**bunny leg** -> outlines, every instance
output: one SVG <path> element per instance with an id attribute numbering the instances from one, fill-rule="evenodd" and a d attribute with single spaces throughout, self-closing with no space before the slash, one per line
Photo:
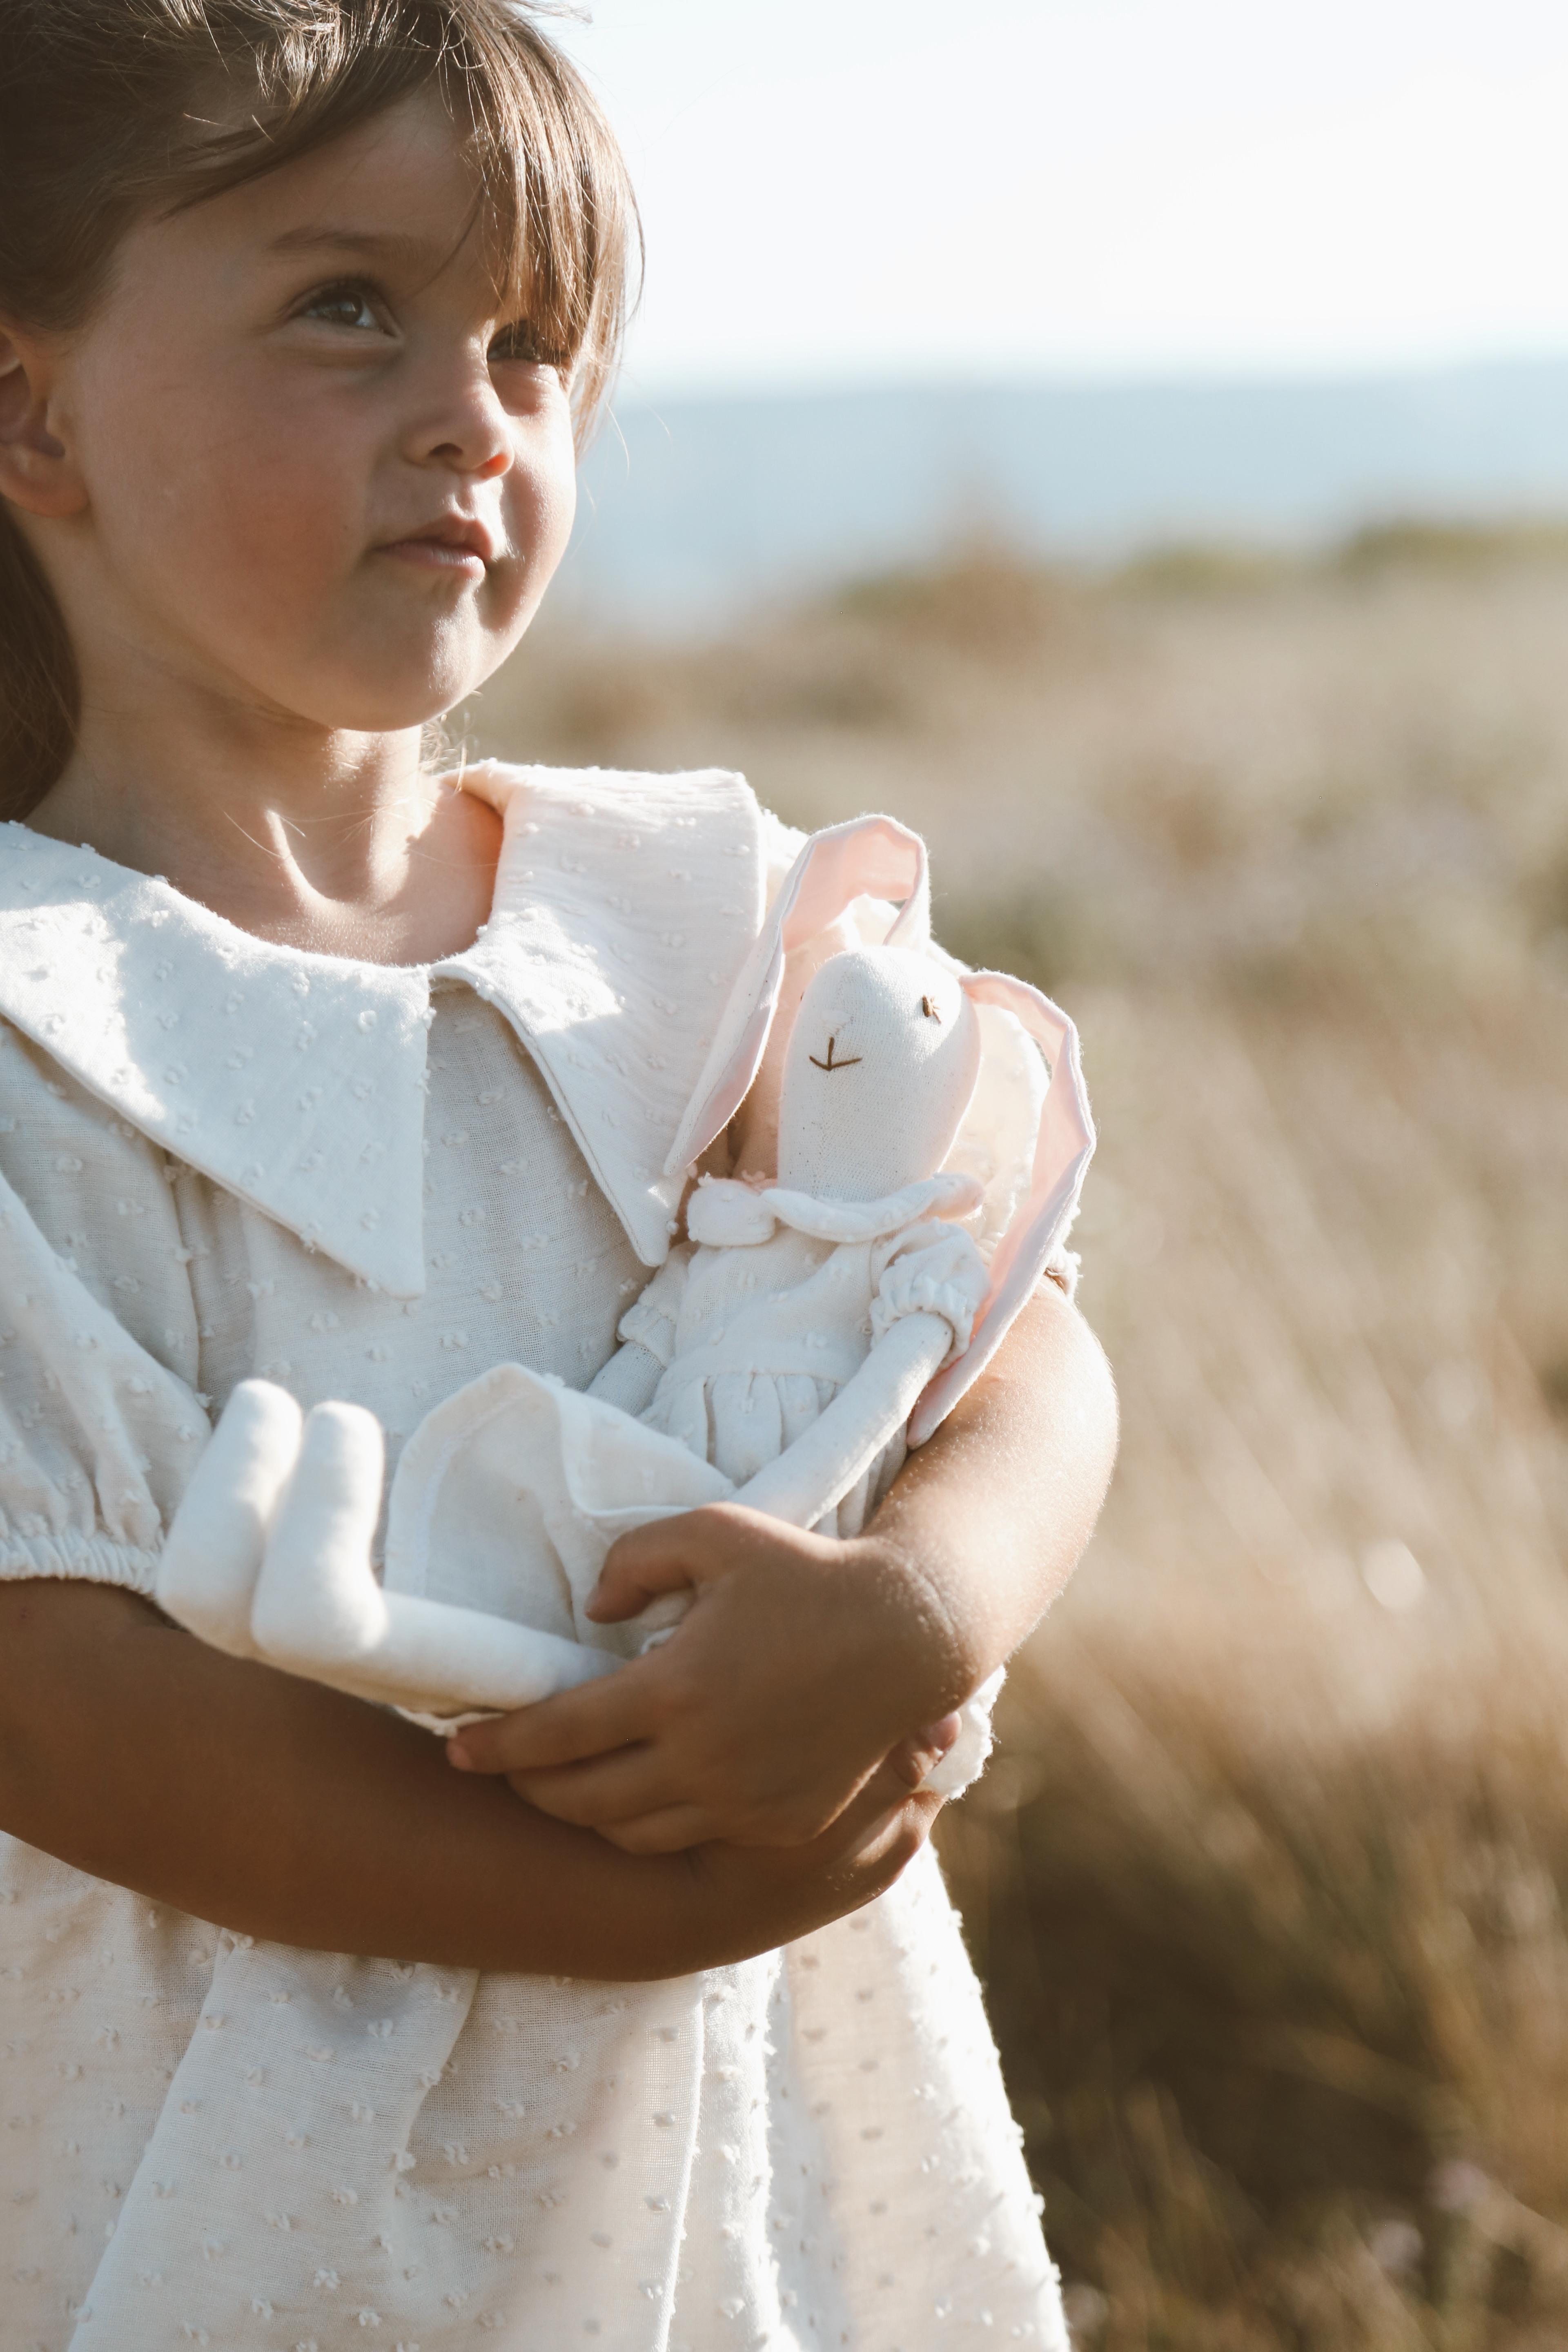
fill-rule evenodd
<path id="1" fill-rule="evenodd" d="M 912 1313 L 893 1323 L 816 1420 L 775 1459 L 737 1490 L 732 1499 L 800 1527 L 811 1527 L 851 1489 L 908 1418 L 922 1391 L 952 1347 L 952 1331 L 947 1320 L 929 1313 Z"/>
<path id="2" fill-rule="evenodd" d="M 274 1522 L 252 1608 L 251 1628 L 259 1655 L 275 1665 L 364 1698 L 398 1705 L 431 1716 L 518 1706 L 613 1669 L 618 1659 L 509 1621 L 418 1597 L 383 1592 L 372 1567 L 372 1545 L 380 1511 L 384 1465 L 382 1433 L 374 1416 L 353 1404 L 331 1403 L 317 1407 L 306 1421 L 297 1469 Z"/>
<path id="3" fill-rule="evenodd" d="M 271 1528 L 253 1601 L 251 1629 L 259 1652 L 274 1664 L 308 1675 L 321 1665 L 346 1664 L 374 1651 L 384 1629 L 384 1612 L 372 1565 L 372 1546 L 380 1512 L 384 1455 L 380 1423 L 362 1407 L 336 1402 L 317 1406 L 306 1419 L 296 1469 Z"/>
<path id="4" fill-rule="evenodd" d="M 262 1564 L 270 1523 L 299 1454 L 302 1420 L 299 1405 L 286 1391 L 262 1380 L 239 1384 L 202 1455 L 170 1528 L 157 1572 L 154 1598 L 166 1615 L 209 1643 L 241 1658 L 257 1655 L 251 1633 L 252 1595 Z"/>

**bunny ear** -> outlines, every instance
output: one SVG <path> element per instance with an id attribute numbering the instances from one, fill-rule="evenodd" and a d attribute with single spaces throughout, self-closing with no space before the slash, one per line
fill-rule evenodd
<path id="1" fill-rule="evenodd" d="M 984 1370 L 1041 1277 L 1051 1254 L 1070 1226 L 1097 1139 L 1081 1073 L 1078 1035 L 1073 1023 L 1041 992 L 999 972 L 983 971 L 961 976 L 961 986 L 973 1002 L 995 1005 L 1010 1012 L 1044 1052 L 1051 1075 L 1037 1134 L 1029 1190 L 999 1243 L 992 1262 L 990 1286 L 964 1355 L 940 1373 L 922 1393 L 909 1424 L 909 1443 L 918 1444 L 931 1434 Z"/>
<path id="2" fill-rule="evenodd" d="M 744 1101 L 763 1060 L 779 1000 L 787 954 L 832 925 L 861 895 L 904 902 L 885 944 L 919 949 L 930 939 L 930 888 L 925 849 L 921 837 L 885 815 L 850 820 L 812 835 L 799 854 L 731 993 L 700 1076 L 666 1163 L 665 1173 L 671 1176 L 689 1166 L 725 1128 Z"/>

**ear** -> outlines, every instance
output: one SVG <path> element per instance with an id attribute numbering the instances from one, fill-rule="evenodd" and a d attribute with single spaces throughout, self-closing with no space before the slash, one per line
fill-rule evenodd
<path id="1" fill-rule="evenodd" d="M 81 511 L 86 493 L 76 465 L 51 425 L 56 394 L 56 359 L 47 341 L 0 322 L 0 494 L 23 510 L 57 519 Z"/>
<path id="2" fill-rule="evenodd" d="M 1051 1075 L 1036 1141 L 1030 1187 L 994 1254 L 989 1288 L 964 1355 L 941 1372 L 923 1392 L 909 1424 L 909 1443 L 918 1444 L 931 1434 L 984 1370 L 1039 1281 L 1048 1259 L 1071 1225 L 1096 1139 L 1080 1065 L 1078 1034 L 1070 1019 L 1038 991 L 1005 974 L 984 971 L 962 975 L 960 984 L 973 1003 L 997 1005 L 1013 1014 L 1043 1051 Z"/>
<path id="3" fill-rule="evenodd" d="M 885 944 L 919 950 L 930 942 L 930 889 L 925 848 L 920 837 L 890 818 L 876 816 L 853 820 L 821 831 L 805 843 L 732 990 L 702 1071 L 665 1165 L 670 1176 L 689 1166 L 725 1128 L 742 1104 L 761 1065 L 778 1002 L 787 955 L 835 922 L 861 895 L 903 901 Z"/>

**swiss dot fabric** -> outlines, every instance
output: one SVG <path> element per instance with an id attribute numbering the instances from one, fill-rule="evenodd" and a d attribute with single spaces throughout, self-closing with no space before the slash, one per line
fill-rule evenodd
<path id="1" fill-rule="evenodd" d="M 931 1857 L 869 1910 L 765 1959 L 661 1985 L 622 1987 L 463 1971 L 255 1944 L 0 1839 L 0 2335 L 7 2352 L 342 2352 L 367 2345 L 434 2352 L 493 2343 L 515 2352 L 711 2352 L 1065 2344 L 1058 2302 L 980 2000 Z M 781 842 L 737 781 L 511 775 L 488 780 L 509 827 L 496 916 L 480 948 L 432 972 L 386 974 L 252 943 L 165 887 L 10 828 L 0 845 L 0 1575 L 92 1579 L 149 1591 L 161 1542 L 212 1417 L 247 1375 L 368 1406 L 397 1444 L 437 1402 L 506 1360 L 585 1386 L 668 1243 L 659 1171 L 721 995 L 754 934 Z M 1007 1157 L 1005 1128 L 975 1149 Z"/>

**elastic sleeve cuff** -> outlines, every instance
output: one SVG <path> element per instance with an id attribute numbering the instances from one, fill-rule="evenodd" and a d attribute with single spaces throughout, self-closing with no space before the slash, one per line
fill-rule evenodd
<path id="1" fill-rule="evenodd" d="M 150 1598 L 154 1597 L 158 1554 L 123 1545 L 108 1537 L 68 1534 L 57 1536 L 0 1538 L 0 1580 L 55 1580 L 85 1581 L 119 1587 Z"/>
<path id="2" fill-rule="evenodd" d="M 961 1354 L 969 1343 L 979 1301 L 971 1288 L 924 1271 L 912 1273 L 901 1279 L 885 1282 L 871 1308 L 873 1341 L 879 1340 L 894 1323 L 916 1313 L 927 1313 L 945 1320 L 952 1332 L 952 1354 Z"/>
<path id="3" fill-rule="evenodd" d="M 623 1316 L 617 1327 L 617 1334 L 621 1340 L 637 1342 L 657 1360 L 661 1368 L 668 1368 L 673 1357 L 676 1328 L 673 1319 L 658 1306 L 650 1303 L 645 1297 L 636 1300 Z"/>
<path id="4" fill-rule="evenodd" d="M 910 1228 L 900 1240 L 899 1252 L 882 1271 L 871 1308 L 872 1340 L 879 1340 L 894 1322 L 914 1313 L 928 1313 L 946 1320 L 953 1335 L 952 1354 L 958 1356 L 969 1346 L 974 1320 L 987 1294 L 988 1272 L 971 1237 L 959 1227 L 934 1222 Z"/>

